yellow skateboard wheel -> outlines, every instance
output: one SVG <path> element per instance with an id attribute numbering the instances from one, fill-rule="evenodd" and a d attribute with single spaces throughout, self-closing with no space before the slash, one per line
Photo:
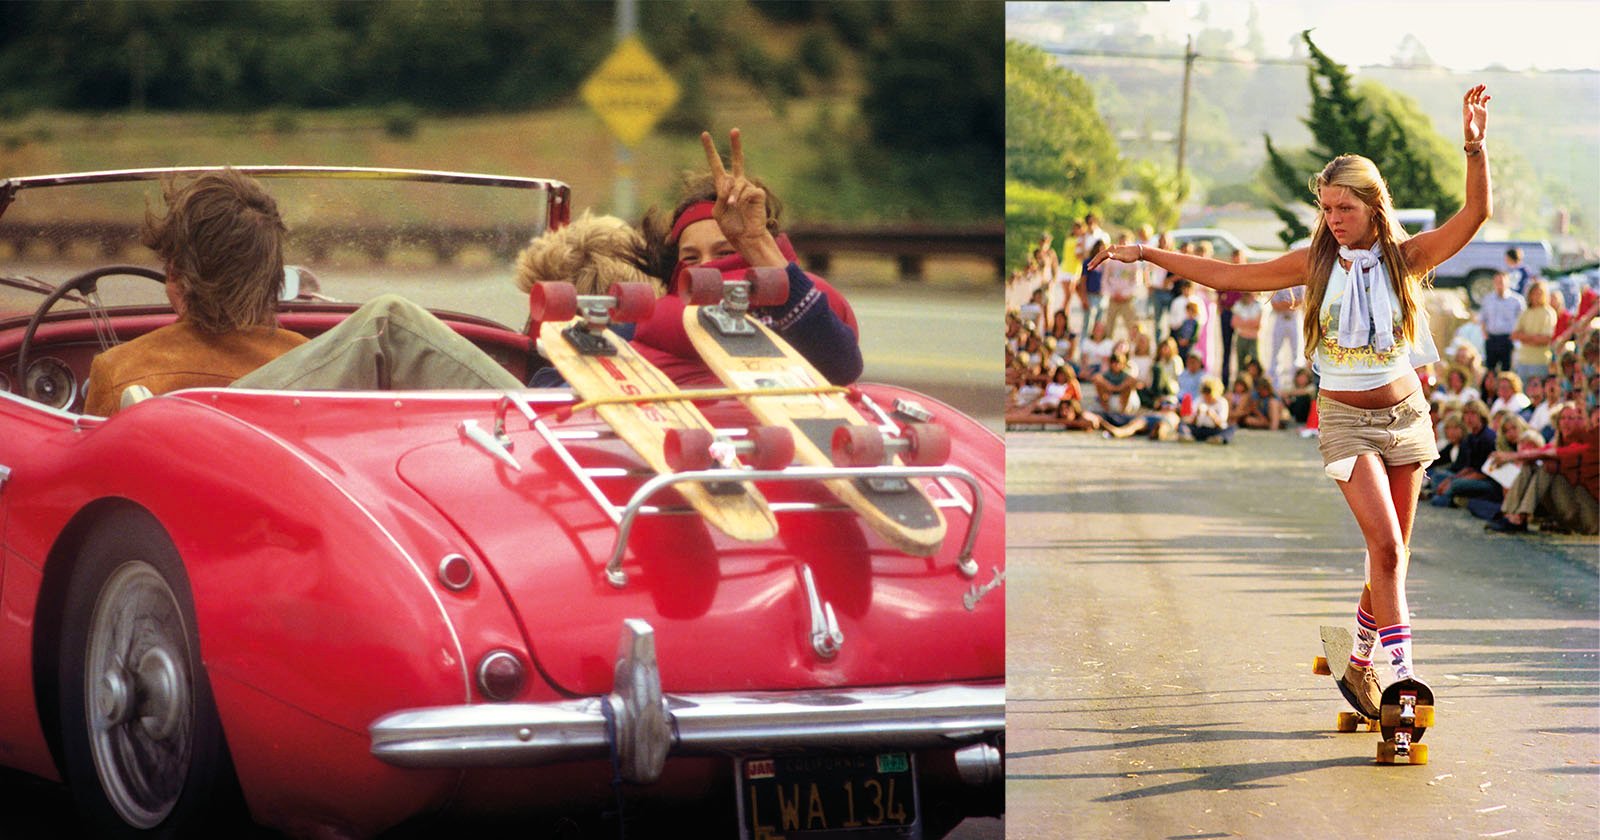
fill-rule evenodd
<path id="1" fill-rule="evenodd" d="M 1331 675 L 1331 670 L 1325 656 L 1316 656 L 1313 661 L 1312 670 L 1314 674 L 1321 675 Z"/>
<path id="2" fill-rule="evenodd" d="M 1428 753 L 1427 744 L 1411 744 L 1409 755 L 1403 759 L 1396 756 L 1394 743 L 1390 741 L 1383 741 L 1378 744 L 1376 758 L 1378 763 L 1385 764 L 1408 763 L 1412 765 L 1422 765 L 1428 763 Z"/>

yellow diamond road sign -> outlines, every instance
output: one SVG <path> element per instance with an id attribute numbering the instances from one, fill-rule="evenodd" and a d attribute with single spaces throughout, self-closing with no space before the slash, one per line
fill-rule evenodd
<path id="1" fill-rule="evenodd" d="M 619 43 L 616 48 L 584 83 L 580 90 L 581 97 L 602 119 L 617 138 L 630 147 L 638 143 L 676 103 L 680 94 L 679 87 L 636 37 L 628 36 Z"/>

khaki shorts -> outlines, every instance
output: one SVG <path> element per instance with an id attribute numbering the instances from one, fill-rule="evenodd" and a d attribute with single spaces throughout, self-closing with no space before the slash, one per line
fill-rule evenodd
<path id="1" fill-rule="evenodd" d="M 1379 455 L 1387 465 L 1430 464 L 1438 455 L 1426 397 L 1420 388 L 1401 402 L 1388 408 L 1369 410 L 1359 409 L 1326 397 L 1318 397 L 1319 446 L 1325 466 L 1341 460 L 1369 453 Z"/>

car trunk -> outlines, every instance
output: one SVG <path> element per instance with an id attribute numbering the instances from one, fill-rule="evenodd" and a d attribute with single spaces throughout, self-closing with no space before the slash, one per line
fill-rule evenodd
<path id="1" fill-rule="evenodd" d="M 467 536 L 512 604 L 542 674 L 563 691 L 587 696 L 610 691 L 623 619 L 642 618 L 655 629 L 664 690 L 671 692 L 726 691 L 991 679 L 1003 668 L 1003 610 L 970 611 L 963 602 L 974 582 L 956 574 L 955 555 L 968 522 L 964 513 L 947 513 L 951 532 L 937 558 L 910 557 L 889 547 L 848 510 L 779 513 L 779 536 L 766 542 L 740 543 L 721 535 L 696 514 L 641 516 L 631 532 L 622 562 L 628 583 L 615 587 L 604 574 L 620 530 L 548 442 L 533 430 L 511 434 L 513 456 L 524 466 L 520 472 L 496 465 L 477 447 L 458 438 L 419 446 L 398 458 L 398 475 Z M 585 466 L 642 468 L 639 458 L 614 440 L 570 441 L 566 449 Z M 835 502 L 817 483 L 762 485 L 771 502 Z M 844 640 L 832 657 L 819 652 L 812 638 L 830 607 Z M 612 499 L 626 500 L 643 479 L 637 476 L 598 481 Z M 669 506 L 678 500 L 668 493 L 655 502 Z M 568 422 L 567 430 L 597 428 Z M 817 595 L 808 593 L 807 570 Z"/>

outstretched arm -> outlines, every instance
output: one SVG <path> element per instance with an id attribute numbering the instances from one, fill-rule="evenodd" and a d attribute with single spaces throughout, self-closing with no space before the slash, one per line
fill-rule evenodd
<path id="1" fill-rule="evenodd" d="M 1489 100 L 1485 85 L 1478 85 L 1468 91 L 1463 99 L 1463 131 L 1466 160 L 1465 202 L 1460 210 L 1437 229 L 1418 234 L 1406 243 L 1407 257 L 1416 271 L 1425 271 L 1438 265 L 1457 253 L 1475 236 L 1481 226 L 1492 214 L 1491 180 L 1485 144 L 1487 108 Z"/>
<path id="2" fill-rule="evenodd" d="M 1309 249 L 1299 249 L 1263 263 L 1237 264 L 1165 250 L 1134 245 L 1119 245 L 1104 249 L 1087 267 L 1093 269 L 1108 259 L 1124 262 L 1147 261 L 1180 276 L 1218 290 L 1249 291 L 1272 291 L 1304 283 Z"/>

